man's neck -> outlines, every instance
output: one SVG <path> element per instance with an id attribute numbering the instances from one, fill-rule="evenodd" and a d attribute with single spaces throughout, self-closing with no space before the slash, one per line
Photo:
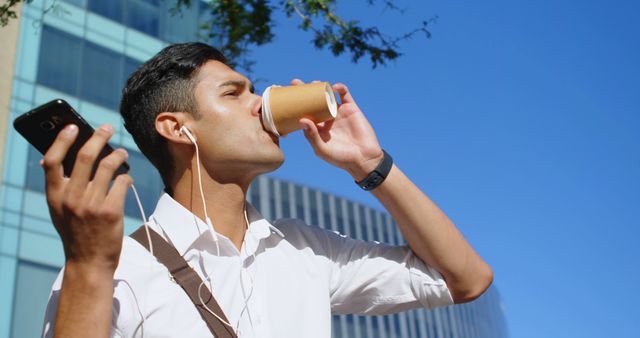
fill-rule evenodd
<path id="1" fill-rule="evenodd" d="M 247 225 L 245 220 L 246 194 L 249 184 L 227 183 L 222 184 L 207 176 L 204 170 L 202 180 L 204 198 L 206 203 L 207 213 L 213 225 L 216 232 L 230 239 L 236 248 L 240 251 Z M 204 221 L 206 220 L 200 189 L 198 183 L 197 175 L 192 175 L 187 171 L 180 180 L 176 184 L 173 191 L 173 198 L 179 203 L 191 211 L 198 217 Z"/>

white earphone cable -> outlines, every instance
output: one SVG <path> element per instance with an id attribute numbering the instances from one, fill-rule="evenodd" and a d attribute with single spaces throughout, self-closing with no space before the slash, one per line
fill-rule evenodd
<path id="1" fill-rule="evenodd" d="M 152 256 L 154 256 L 153 252 L 153 246 L 150 235 L 148 223 L 148 220 L 145 213 L 138 193 L 136 188 L 134 184 L 132 184 L 131 187 L 139 209 L 144 225 L 147 238 L 149 245 L 149 250 Z M 124 280 L 123 280 L 129 288 L 133 296 L 139 313 L 142 321 L 140 325 L 141 332 L 141 336 L 144 337 L 144 326 L 146 318 L 142 313 L 138 300 L 130 284 Z"/>
<path id="2" fill-rule="evenodd" d="M 188 129 L 182 125 L 180 131 L 185 133 L 185 134 L 193 144 L 195 148 L 196 153 L 197 171 L 199 192 L 201 197 L 205 216 L 205 221 L 208 225 L 216 246 L 217 255 L 220 256 L 220 251 L 217 234 L 215 233 L 215 229 L 210 218 L 209 219 L 202 183 L 199 154 L 199 148 L 195 139 Z M 223 323 L 233 329 L 233 326 L 228 322 L 219 316 L 208 307 L 202 298 L 201 291 L 202 286 L 204 285 L 205 281 L 211 281 L 211 277 L 207 274 L 205 280 L 202 281 L 198 287 L 198 297 L 201 304 L 202 304 L 206 311 L 213 315 Z M 210 292 L 212 292 L 212 288 L 210 283 Z"/>
<path id="3" fill-rule="evenodd" d="M 198 295 L 200 302 L 206 310 L 217 318 L 226 325 L 233 329 L 233 325 L 216 314 L 209 308 L 203 300 L 201 294 L 201 289 L 205 282 L 209 282 L 209 289 L 211 293 L 213 289 L 211 282 L 211 276 L 207 274 L 205 279 L 201 282 L 198 288 Z M 240 321 L 244 312 L 248 310 L 248 303 L 253 293 L 254 277 L 249 274 L 250 281 L 252 286 L 250 291 L 248 297 L 243 297 L 245 302 L 237 321 L 234 332 L 238 332 Z M 249 223 L 245 205 L 244 215 L 247 228 L 249 225 Z M 217 246 L 217 256 L 220 256 L 219 246 Z M 255 253 L 252 256 L 255 262 Z M 249 319 L 253 326 L 251 317 Z M 242 268 L 240 273 L 242 274 Z"/>
<path id="4" fill-rule="evenodd" d="M 148 221 L 147 219 L 141 202 L 137 191 L 135 187 L 132 183 L 131 188 L 134 194 L 142 219 L 143 220 L 146 234 L 149 245 L 149 249 L 151 253 L 152 257 L 153 255 L 153 245 L 150 236 L 148 225 Z"/>
<path id="5" fill-rule="evenodd" d="M 180 131 L 185 133 L 186 135 L 193 144 L 195 148 L 196 153 L 197 169 L 198 182 L 200 195 L 202 200 L 205 218 L 205 221 L 208 225 L 216 245 L 218 245 L 218 237 L 215 231 L 214 227 L 210 218 L 209 219 L 206 203 L 206 198 L 205 200 L 202 184 L 200 165 L 199 152 L 199 148 L 195 139 L 188 129 L 184 126 L 182 126 Z"/>
<path id="6" fill-rule="evenodd" d="M 217 234 L 210 218 L 209 219 L 202 183 L 201 171 L 200 167 L 199 148 L 195 139 L 188 129 L 183 125 L 179 131 L 186 133 L 185 134 L 194 145 L 196 153 L 198 184 L 200 194 L 204 210 L 205 220 L 213 237 L 216 247 L 216 255 L 220 258 L 220 248 Z M 202 298 L 201 291 L 202 286 L 208 281 L 209 283 L 209 291 L 213 294 L 213 289 L 211 277 L 203 268 L 203 272 L 206 278 L 202 281 L 198 287 L 198 297 L 205 310 L 214 316 L 233 330 L 233 325 L 219 316 L 207 306 Z M 243 315 L 248 309 L 248 302 L 253 293 L 253 287 L 254 279 L 249 273 L 249 276 L 252 286 L 251 290 L 247 298 L 243 296 L 245 303 L 238 319 L 236 327 L 234 331 L 238 332 L 240 321 Z M 246 227 L 248 230 L 249 225 L 245 201 L 244 214 Z M 255 262 L 255 252 L 252 256 Z M 241 280 L 242 278 L 242 267 L 241 269 Z M 251 318 L 248 319 L 252 322 Z"/>

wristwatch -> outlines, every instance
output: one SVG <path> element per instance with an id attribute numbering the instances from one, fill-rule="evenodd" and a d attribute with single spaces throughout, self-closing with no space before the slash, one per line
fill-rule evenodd
<path id="1" fill-rule="evenodd" d="M 355 182 L 359 187 L 366 191 L 372 190 L 379 186 L 387 177 L 393 165 L 393 160 L 391 156 L 383 149 L 382 150 L 384 155 L 382 161 L 378 165 L 373 171 L 369 173 L 367 177 L 360 181 Z"/>

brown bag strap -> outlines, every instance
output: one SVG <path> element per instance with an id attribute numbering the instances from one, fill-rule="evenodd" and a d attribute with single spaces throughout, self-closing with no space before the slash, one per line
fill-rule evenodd
<path id="1" fill-rule="evenodd" d="M 149 233 L 153 246 L 153 254 L 159 261 L 166 266 L 174 279 L 183 289 L 194 304 L 213 335 L 217 338 L 238 338 L 233 328 L 224 323 L 218 318 L 210 313 L 200 301 L 198 294 L 198 289 L 203 280 L 198 275 L 171 244 L 170 244 L 155 231 L 149 227 Z M 200 287 L 200 293 L 203 300 L 208 308 L 225 321 L 229 322 L 224 313 L 207 286 Z M 149 251 L 148 239 L 144 226 L 142 226 L 135 231 L 130 236 L 138 242 Z"/>

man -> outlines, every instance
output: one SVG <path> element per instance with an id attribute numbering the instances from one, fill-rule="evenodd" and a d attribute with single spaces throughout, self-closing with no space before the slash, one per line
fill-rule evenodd
<path id="1" fill-rule="evenodd" d="M 396 166 L 392 166 L 385 180 L 371 192 L 395 219 L 410 247 L 398 247 L 352 240 L 291 219 L 268 223 L 246 201 L 247 188 L 257 175 L 275 170 L 284 160 L 277 138 L 264 130 L 261 123 L 261 100 L 246 77 L 229 68 L 221 53 L 205 44 L 191 43 L 168 46 L 132 74 L 124 90 L 120 109 L 126 126 L 139 147 L 159 171 L 166 187 L 148 224 L 179 252 L 205 282 L 200 286 L 210 289 L 239 337 L 330 337 L 331 313 L 385 314 L 422 306 L 431 307 L 471 301 L 483 293 L 492 281 L 492 272 L 447 218 Z M 89 181 L 92 165 L 114 130 L 107 125 L 100 127 L 80 151 L 70 178 L 62 177 L 61 162 L 77 134 L 77 127 L 67 125 L 43 158 L 47 197 L 54 224 L 62 239 L 67 263 L 54 285 L 45 320 L 44 336 L 82 337 L 211 337 L 210 331 L 190 299 L 146 249 L 131 238 L 123 237 L 123 210 L 126 191 L 132 180 L 128 175 L 119 175 L 110 188 L 111 176 L 128 155 L 120 148 L 101 161 L 93 181 Z M 307 139 L 318 157 L 348 172 L 357 182 L 363 181 L 385 158 L 374 132 L 345 85 L 337 84 L 333 88 L 341 100 L 336 120 L 316 125 L 308 119 L 299 120 Z M 194 135 L 192 141 L 182 127 Z M 200 191 L 198 172 L 202 175 Z"/>

